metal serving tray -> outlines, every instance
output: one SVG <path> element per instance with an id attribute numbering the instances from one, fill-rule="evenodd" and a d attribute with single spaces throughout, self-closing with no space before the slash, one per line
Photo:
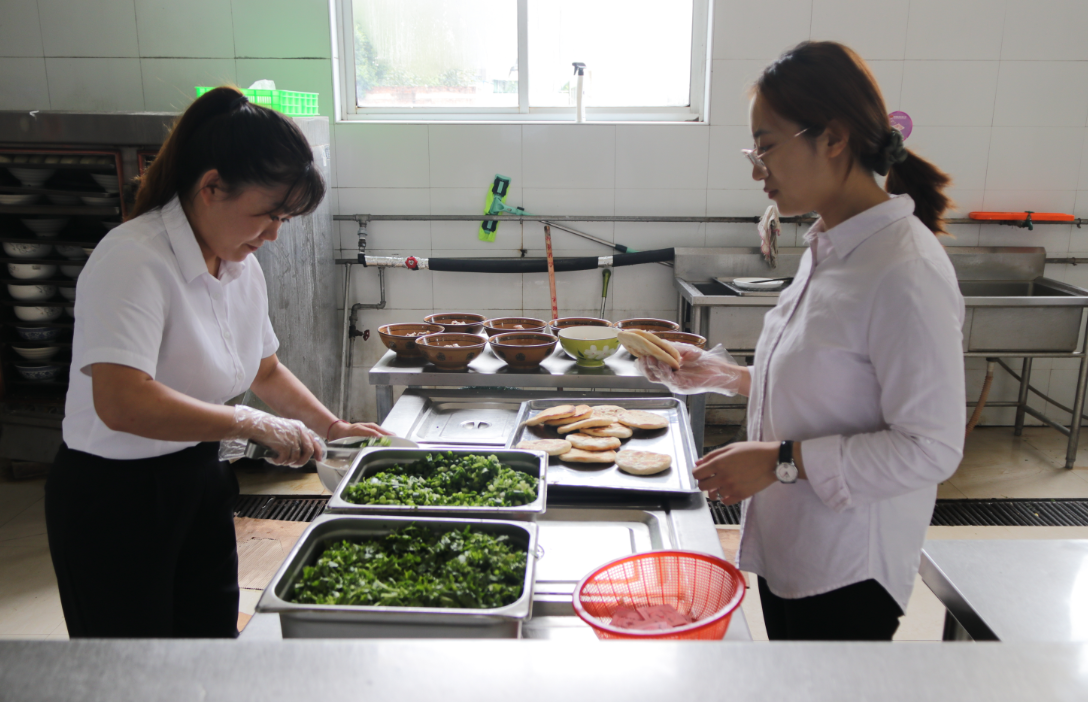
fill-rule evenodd
<path id="1" fill-rule="evenodd" d="M 544 452 L 506 449 L 493 450 L 457 448 L 408 449 L 398 448 L 377 448 L 362 451 L 354 460 L 345 477 L 339 484 L 326 506 L 326 512 L 344 514 L 361 514 L 414 515 L 443 517 L 494 518 L 532 521 L 546 510 L 548 457 Z M 366 479 L 389 466 L 413 462 L 429 454 L 447 452 L 462 455 L 494 455 L 504 464 L 516 471 L 532 475 L 538 479 L 537 497 L 533 502 L 515 507 L 368 505 L 350 503 L 342 497 L 346 488 Z"/>
<path id="2" fill-rule="evenodd" d="M 621 449 L 641 450 L 667 454 L 672 457 L 672 466 L 667 471 L 651 476 L 634 476 L 621 471 L 615 464 L 582 464 L 564 463 L 556 457 L 550 458 L 546 480 L 552 489 L 560 491 L 574 491 L 587 493 L 652 495 L 671 496 L 698 493 L 699 489 L 692 473 L 697 456 L 689 419 L 684 404 L 676 398 L 614 398 L 605 396 L 597 398 L 585 398 L 576 402 L 569 399 L 532 400 L 523 403 L 518 415 L 518 428 L 508 442 L 508 447 L 514 448 L 520 441 L 549 438 L 560 438 L 554 427 L 526 427 L 524 422 L 549 407 L 565 404 L 614 405 L 630 409 L 649 411 L 667 418 L 670 424 L 666 429 L 651 431 L 634 430 L 634 436 L 622 442 Z"/>
<path id="3" fill-rule="evenodd" d="M 283 638 L 519 638 L 522 623 L 530 617 L 537 549 L 537 526 L 531 523 L 490 520 L 420 518 L 382 516 L 322 515 L 309 526 L 266 588 L 256 607 L 258 613 L 279 613 Z M 443 532 L 470 526 L 480 532 L 505 535 L 528 553 L 521 597 L 506 607 L 487 609 L 468 609 L 295 604 L 289 601 L 289 594 L 304 568 L 315 563 L 328 543 L 345 539 L 358 540 L 382 536 L 412 523 Z"/>

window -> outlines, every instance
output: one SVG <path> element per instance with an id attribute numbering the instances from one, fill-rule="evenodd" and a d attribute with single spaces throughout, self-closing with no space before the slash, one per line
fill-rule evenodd
<path id="1" fill-rule="evenodd" d="M 340 0 L 336 8 L 341 51 L 337 52 L 339 114 L 343 119 L 366 121 L 573 121 L 578 89 L 573 62 L 586 64 L 583 89 L 588 121 L 702 121 L 707 95 L 709 44 L 709 0 Z"/>

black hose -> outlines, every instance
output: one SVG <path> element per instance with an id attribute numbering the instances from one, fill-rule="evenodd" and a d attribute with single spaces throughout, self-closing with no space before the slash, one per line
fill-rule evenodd
<path id="1" fill-rule="evenodd" d="M 527 273 L 548 272 L 547 258 L 484 258 L 480 259 L 464 258 L 429 258 L 428 263 L 429 270 L 477 273 Z M 669 261 L 674 260 L 674 248 L 633 253 L 612 255 L 612 267 Z M 554 271 L 561 272 L 597 269 L 600 265 L 600 257 L 567 257 L 554 259 Z"/>

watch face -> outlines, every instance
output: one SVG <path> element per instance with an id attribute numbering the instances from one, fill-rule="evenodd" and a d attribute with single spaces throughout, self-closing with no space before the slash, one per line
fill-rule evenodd
<path id="1" fill-rule="evenodd" d="M 791 463 L 781 463 L 777 465 L 775 472 L 777 478 L 780 482 L 787 483 L 793 483 L 797 480 L 799 472 L 798 468 L 794 463 L 790 462 Z"/>

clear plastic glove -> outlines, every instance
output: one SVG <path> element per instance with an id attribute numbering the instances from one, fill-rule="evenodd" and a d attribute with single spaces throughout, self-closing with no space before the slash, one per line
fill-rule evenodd
<path id="1" fill-rule="evenodd" d="M 276 451 L 277 457 L 265 459 L 274 464 L 295 467 L 302 467 L 312 458 L 320 461 L 324 455 L 323 444 L 320 438 L 300 421 L 281 418 L 244 405 L 235 405 L 234 410 L 234 419 L 230 435 L 226 439 L 250 440 Z"/>
<path id="2" fill-rule="evenodd" d="M 675 371 L 664 363 L 652 357 L 647 356 L 637 359 L 636 366 L 647 379 L 665 385 L 671 392 L 679 394 L 696 394 L 712 392 L 732 397 L 738 393 L 747 369 L 738 365 L 720 344 L 709 351 L 704 351 L 692 345 L 681 343 L 673 343 L 681 356 L 680 369 Z"/>

